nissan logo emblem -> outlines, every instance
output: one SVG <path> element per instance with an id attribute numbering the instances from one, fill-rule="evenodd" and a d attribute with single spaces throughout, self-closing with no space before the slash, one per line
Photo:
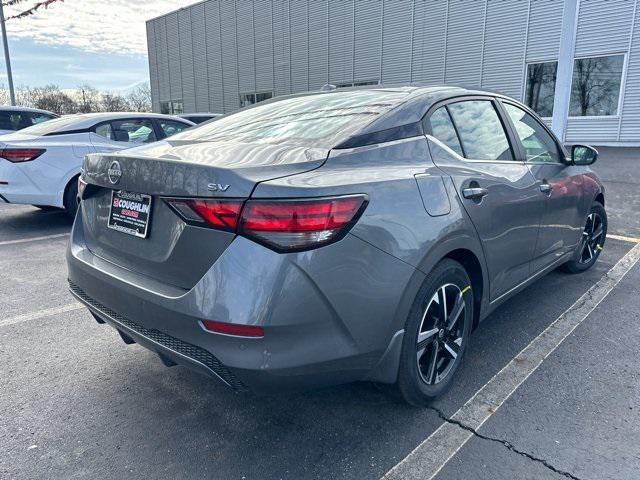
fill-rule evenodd
<path id="1" fill-rule="evenodd" d="M 122 175 L 122 171 L 120 165 L 118 161 L 113 161 L 110 166 L 108 170 L 108 178 L 110 183 L 115 185 L 119 182 Z"/>

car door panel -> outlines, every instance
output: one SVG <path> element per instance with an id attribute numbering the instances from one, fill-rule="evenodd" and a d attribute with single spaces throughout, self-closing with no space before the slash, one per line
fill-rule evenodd
<path id="1" fill-rule="evenodd" d="M 503 101 L 501 103 L 506 119 L 511 125 L 519 147 L 519 159 L 524 161 L 535 180 L 539 190 L 538 201 L 542 206 L 543 214 L 532 264 L 533 273 L 549 267 L 575 248 L 579 241 L 584 221 L 581 206 L 583 187 L 583 180 L 580 169 L 569 165 L 565 160 L 565 154 L 552 134 L 543 123 L 534 116 L 533 112 L 529 112 L 511 102 Z"/>
<path id="2" fill-rule="evenodd" d="M 535 242 L 542 213 L 540 204 L 535 200 L 539 192 L 535 180 L 523 162 L 504 162 L 498 163 L 469 161 L 462 158 L 431 136 L 429 142 L 434 163 L 450 176 L 463 205 L 478 232 L 484 251 L 490 279 L 490 299 L 493 301 L 530 277 L 530 265 L 535 249 Z M 482 199 L 464 198 L 462 190 L 475 187 L 486 189 L 487 193 Z"/>
<path id="3" fill-rule="evenodd" d="M 576 172 L 572 172 L 572 167 L 559 164 L 527 164 L 529 169 L 536 180 L 538 187 L 549 184 L 550 190 L 546 193 L 541 191 L 545 206 L 532 267 L 535 272 L 544 269 L 575 248 L 580 239 L 584 221 L 581 205 L 583 186 L 582 176 Z"/>

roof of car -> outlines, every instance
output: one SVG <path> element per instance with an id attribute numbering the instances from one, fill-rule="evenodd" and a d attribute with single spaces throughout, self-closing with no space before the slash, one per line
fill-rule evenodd
<path id="1" fill-rule="evenodd" d="M 0 111 L 18 111 L 23 112 L 42 113 L 57 116 L 57 114 L 46 110 L 28 107 L 20 106 L 10 106 L 4 105 L 0 107 Z"/>

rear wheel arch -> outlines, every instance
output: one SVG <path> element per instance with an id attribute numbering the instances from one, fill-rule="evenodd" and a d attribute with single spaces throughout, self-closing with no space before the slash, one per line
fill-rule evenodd
<path id="1" fill-rule="evenodd" d="M 68 198 L 70 195 L 70 190 L 77 189 L 77 184 L 80 173 L 77 173 L 68 181 L 65 187 L 63 195 L 63 202 L 65 210 L 70 213 L 72 209 L 75 214 L 75 208 L 71 208 L 72 206 L 68 203 L 75 200 L 76 202 L 75 198 Z"/>
<path id="2" fill-rule="evenodd" d="M 459 248 L 448 253 L 444 258 L 449 258 L 456 261 L 462 265 L 466 271 L 471 281 L 471 288 L 474 294 L 474 311 L 473 328 L 477 327 L 480 317 L 484 287 L 484 278 L 482 266 L 479 259 L 471 250 L 464 248 Z"/>
<path id="3" fill-rule="evenodd" d="M 605 205 L 605 201 L 604 194 L 601 192 L 599 192 L 596 196 L 594 200 L 595 201 L 599 203 L 604 207 Z"/>

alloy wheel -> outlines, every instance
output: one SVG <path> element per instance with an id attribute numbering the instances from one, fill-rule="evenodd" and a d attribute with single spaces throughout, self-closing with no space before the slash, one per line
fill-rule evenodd
<path id="1" fill-rule="evenodd" d="M 582 246 L 579 259 L 579 263 L 583 264 L 587 264 L 593 261 L 599 254 L 602 248 L 602 243 L 604 239 L 604 227 L 602 219 L 598 213 L 593 212 L 588 215 L 586 224 L 583 233 Z"/>
<path id="2" fill-rule="evenodd" d="M 460 320 L 465 314 L 464 292 L 456 285 L 450 283 L 442 286 L 434 293 L 424 310 L 418 334 L 416 347 L 418 371 L 422 380 L 429 385 L 434 385 L 439 383 L 447 377 L 458 359 L 461 350 L 464 337 L 465 322 Z"/>

